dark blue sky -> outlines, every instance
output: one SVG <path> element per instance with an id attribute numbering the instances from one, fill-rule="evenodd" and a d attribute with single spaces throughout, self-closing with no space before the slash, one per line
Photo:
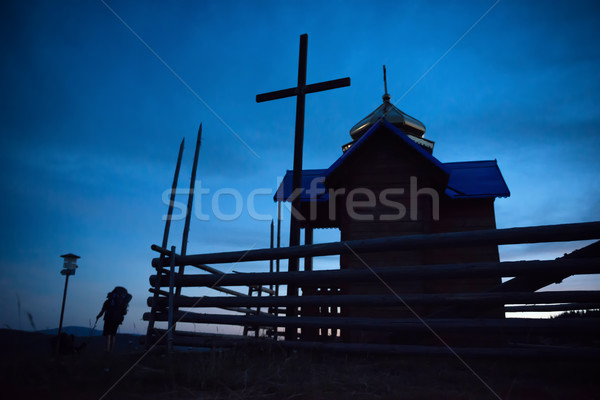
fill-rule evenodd
<path id="1" fill-rule="evenodd" d="M 150 245 L 162 241 L 163 192 L 170 187 L 179 140 L 187 138 L 181 181 L 188 184 L 197 124 L 205 124 L 197 178 L 211 191 L 197 207 L 211 217 L 208 221 L 193 220 L 188 252 L 204 252 L 268 246 L 269 221 L 254 221 L 245 210 L 235 221 L 220 221 L 209 213 L 214 192 L 223 188 L 236 189 L 244 199 L 256 188 L 274 189 L 285 170 L 291 168 L 295 103 L 292 98 L 257 105 L 255 94 L 296 85 L 299 35 L 308 32 L 308 83 L 351 76 L 353 86 L 307 96 L 304 167 L 327 168 L 341 153 L 340 146 L 350 140 L 349 129 L 381 103 L 383 91 L 381 64 L 387 65 L 389 91 L 397 107 L 422 121 L 427 127 L 426 138 L 437 142 L 434 154 L 440 161 L 497 160 L 513 196 L 496 200 L 497 226 L 507 227 L 597 220 L 599 213 L 600 86 L 599 7 L 593 2 L 520 2 L 507 0 L 499 2 L 401 101 L 395 102 L 493 5 L 494 1 L 450 2 L 175 2 L 105 2 L 169 67 L 165 66 L 101 1 L 41 2 L 3 2 L 1 8 L 1 164 L 3 172 L 0 272 L 0 324 L 18 328 L 17 295 L 23 311 L 30 311 L 38 328 L 54 327 L 58 322 L 63 282 L 60 254 L 73 252 L 83 257 L 70 287 L 64 324 L 86 326 L 97 313 L 108 290 L 121 283 L 135 295 L 123 330 L 142 333 L 151 257 Z M 501 248 L 502 259 L 551 258 L 582 245 L 570 244 Z M 265 193 L 256 197 L 256 211 L 273 215 L 276 207 Z M 340 235 L 333 231 L 317 232 L 316 240 L 337 240 Z M 180 246 L 182 221 L 175 224 L 172 244 Z M 233 206 L 223 197 L 222 212 L 232 214 Z M 598 288 L 598 281 L 586 280 L 586 286 Z M 22 316 L 21 328 L 31 327 Z"/>

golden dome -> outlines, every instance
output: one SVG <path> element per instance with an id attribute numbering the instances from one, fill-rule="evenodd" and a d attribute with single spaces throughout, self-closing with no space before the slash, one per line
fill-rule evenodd
<path id="1" fill-rule="evenodd" d="M 423 123 L 416 119 L 406 114 L 390 103 L 390 96 L 387 92 L 386 69 L 383 65 L 385 92 L 383 96 L 383 103 L 371 113 L 351 128 L 350 133 L 353 140 L 357 140 L 372 126 L 381 120 L 384 119 L 405 133 L 422 139 L 426 129 Z"/>
<path id="2" fill-rule="evenodd" d="M 372 126 L 383 119 L 400 129 L 403 132 L 407 134 L 422 138 L 426 129 L 423 123 L 416 119 L 406 114 L 389 102 L 390 96 L 386 93 L 383 97 L 383 104 L 381 105 L 366 117 L 360 121 L 350 129 L 350 134 L 353 140 L 357 140 L 359 138 Z"/>

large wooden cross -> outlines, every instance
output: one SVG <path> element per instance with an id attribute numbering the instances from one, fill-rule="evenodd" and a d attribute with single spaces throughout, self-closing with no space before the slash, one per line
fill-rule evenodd
<path id="1" fill-rule="evenodd" d="M 262 102 L 295 96 L 297 97 L 295 131 L 292 188 L 292 193 L 297 193 L 297 189 L 301 189 L 304 127 L 305 107 L 305 94 L 350 86 L 350 77 L 307 85 L 306 81 L 307 65 L 307 48 L 308 34 L 302 34 L 300 38 L 298 77 L 297 87 L 291 88 L 256 95 L 256 102 Z M 300 244 L 300 224 L 293 211 L 291 217 L 289 246 L 296 246 Z M 289 258 L 288 271 L 299 271 L 299 258 Z M 295 340 L 297 335 L 296 327 L 286 328 L 286 340 Z M 292 210 L 300 211 L 301 195 L 292 198 Z M 298 296 L 298 285 L 288 285 L 287 296 Z M 295 318 L 298 314 L 297 307 L 287 307 L 286 316 Z"/>
<path id="2" fill-rule="evenodd" d="M 294 150 L 292 185 L 292 193 L 296 193 L 296 189 L 301 189 L 303 149 L 305 102 L 305 94 L 323 91 L 343 87 L 350 86 L 350 77 L 312 84 L 306 85 L 307 63 L 307 47 L 308 35 L 303 33 L 300 37 L 299 66 L 298 69 L 298 83 L 297 87 L 290 88 L 256 95 L 256 102 L 262 102 L 295 96 L 297 96 Z M 299 222 L 294 213 L 292 213 L 290 227 L 290 246 L 297 246 L 300 242 L 300 227 Z M 289 271 L 298 271 L 298 258 L 289 260 Z M 300 196 L 296 196 L 292 201 L 292 207 L 297 213 L 300 209 Z M 297 287 L 288 287 L 288 295 L 298 295 L 298 291 Z"/>

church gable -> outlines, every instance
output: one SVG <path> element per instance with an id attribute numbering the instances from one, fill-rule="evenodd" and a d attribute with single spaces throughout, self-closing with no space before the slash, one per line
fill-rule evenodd
<path id="1" fill-rule="evenodd" d="M 364 175 L 370 168 L 371 178 L 374 179 L 392 182 L 399 179 L 403 176 L 417 176 L 429 175 L 439 182 L 447 182 L 449 174 L 443 164 L 411 139 L 404 133 L 383 119 L 373 126 L 350 148 L 337 160 L 330 167 L 326 173 L 325 186 L 330 187 L 342 187 L 352 174 L 359 176 Z"/>
<path id="2" fill-rule="evenodd" d="M 448 177 L 438 161 L 428 154 L 424 154 L 411 139 L 405 140 L 406 135 L 395 128 L 384 124 L 379 124 L 366 134 L 329 169 L 325 184 L 329 191 L 331 201 L 335 202 L 336 219 L 340 224 L 344 238 L 352 231 L 351 238 L 372 237 L 384 234 L 400 233 L 406 229 L 420 231 L 426 230 L 424 224 L 428 225 L 437 218 L 440 197 L 444 195 Z"/>

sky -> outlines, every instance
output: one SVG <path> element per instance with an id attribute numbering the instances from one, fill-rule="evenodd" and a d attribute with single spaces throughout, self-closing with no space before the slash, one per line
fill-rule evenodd
<path id="1" fill-rule="evenodd" d="M 600 77 L 600 15 L 597 3 L 576 1 L 421 1 L 302 1 L 144 2 L 108 0 L 104 1 L 4 1 L 0 7 L 0 94 L 0 147 L 2 224 L 0 242 L 0 326 L 30 330 L 57 327 L 64 284 L 61 254 L 72 252 L 81 257 L 76 275 L 70 279 L 64 325 L 91 326 L 108 291 L 117 285 L 125 286 L 134 296 L 121 332 L 143 333 L 152 257 L 151 244 L 161 244 L 167 205 L 165 198 L 171 184 L 180 140 L 186 139 L 179 187 L 188 187 L 198 124 L 204 124 L 196 185 L 209 191 L 196 199 L 187 254 L 268 247 L 270 219 L 277 214 L 272 195 L 285 171 L 292 168 L 295 109 L 294 98 L 256 104 L 255 94 L 296 86 L 300 34 L 308 33 L 308 84 L 350 76 L 351 87 L 306 95 L 304 168 L 328 168 L 341 154 L 341 145 L 350 141 L 349 129 L 379 105 L 383 94 L 382 63 L 387 66 L 388 90 L 396 106 L 426 124 L 426 139 L 436 141 L 434 155 L 443 162 L 496 159 L 512 195 L 494 202 L 498 228 L 595 221 L 600 213 Z M 500 247 L 501 260 L 552 259 L 589 242 Z M 600 279 L 586 277 L 564 281 L 571 288 L 599 289 Z M 183 220 L 177 211 L 169 243 L 180 248 Z M 321 230 L 314 233 L 316 242 L 339 240 L 339 231 Z M 336 260 L 330 257 L 318 263 L 321 268 L 335 268 Z M 266 269 L 266 265 L 233 266 L 235 270 Z M 287 214 L 283 223 L 283 243 L 287 243 Z M 188 197 L 181 193 L 176 200 L 185 203 Z"/>

